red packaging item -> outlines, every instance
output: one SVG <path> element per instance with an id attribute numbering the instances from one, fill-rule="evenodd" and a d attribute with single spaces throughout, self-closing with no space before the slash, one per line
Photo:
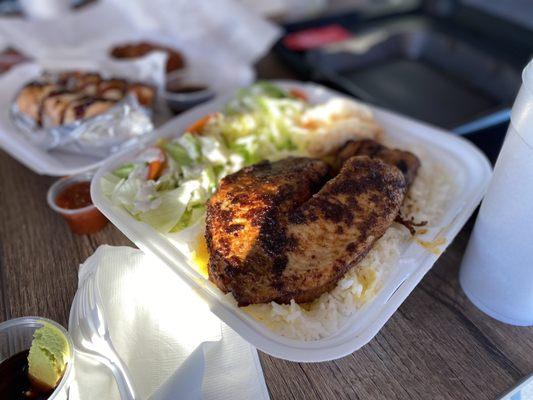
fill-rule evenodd
<path id="1" fill-rule="evenodd" d="M 340 25 L 336 24 L 334 25 L 330 25 L 318 28 L 307 29 L 287 34 L 282 41 L 283 45 L 291 50 L 302 51 L 325 46 L 324 45 L 345 40 L 351 36 L 349 31 Z"/>

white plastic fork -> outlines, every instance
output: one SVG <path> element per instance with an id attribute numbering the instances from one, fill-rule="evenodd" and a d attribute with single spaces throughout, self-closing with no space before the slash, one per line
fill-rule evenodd
<path id="1" fill-rule="evenodd" d="M 72 337 L 76 350 L 95 359 L 108 367 L 111 371 L 114 377 L 122 400 L 135 400 L 136 396 L 128 370 L 115 349 L 112 343 L 109 332 L 103 313 L 101 297 L 97 285 L 95 281 L 96 277 L 94 273 L 86 277 L 74 299 L 71 310 L 70 320 L 77 329 L 70 329 Z"/>

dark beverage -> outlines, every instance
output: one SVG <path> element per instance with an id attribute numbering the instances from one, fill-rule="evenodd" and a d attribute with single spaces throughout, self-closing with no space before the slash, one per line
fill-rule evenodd
<path id="1" fill-rule="evenodd" d="M 28 357 L 29 349 L 16 354 L 0 363 L 0 399 L 5 400 L 26 400 L 30 399 L 35 400 L 45 400 L 49 398 L 50 393 L 42 393 L 33 386 L 29 378 L 28 371 Z"/>

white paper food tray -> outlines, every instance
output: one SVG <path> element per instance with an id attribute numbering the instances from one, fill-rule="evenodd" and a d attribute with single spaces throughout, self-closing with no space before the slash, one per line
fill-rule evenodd
<path id="1" fill-rule="evenodd" d="M 102 165 L 94 177 L 91 187 L 91 195 L 96 206 L 127 236 L 142 250 L 153 254 L 164 262 L 202 296 L 217 316 L 257 348 L 276 357 L 298 362 L 316 362 L 340 358 L 358 349 L 373 338 L 437 260 L 438 256 L 428 251 L 413 241 L 407 245 L 390 274 L 385 279 L 378 293 L 351 316 L 341 330 L 333 336 L 314 341 L 301 341 L 286 338 L 274 332 L 231 303 L 217 287 L 204 278 L 189 265 L 186 258 L 165 235 L 158 233 L 147 224 L 137 221 L 123 209 L 112 204 L 101 192 L 100 181 L 102 177 L 133 157 L 140 149 L 119 154 Z M 491 178 L 491 167 L 485 156 L 475 147 L 465 140 L 423 123 L 386 111 L 372 107 L 376 118 L 390 137 L 401 142 L 411 142 L 424 147 L 430 156 L 448 168 L 455 181 L 456 194 L 447 204 L 440 222 L 431 229 L 431 235 L 426 240 L 445 238 L 446 245 L 450 243 L 479 204 Z M 228 96 L 198 107 L 170 121 L 158 130 L 156 137 L 167 137 L 179 135 L 193 122 L 208 113 L 220 110 L 232 96 Z M 318 85 L 292 81 L 276 81 L 286 88 L 295 88 L 305 91 L 312 103 L 319 103 L 343 95 Z"/>

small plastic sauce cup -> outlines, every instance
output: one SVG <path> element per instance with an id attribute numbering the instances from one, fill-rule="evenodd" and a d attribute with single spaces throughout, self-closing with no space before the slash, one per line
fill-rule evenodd
<path id="1" fill-rule="evenodd" d="M 50 188 L 48 192 L 47 199 L 48 204 L 53 210 L 62 215 L 67 222 L 72 232 L 76 234 L 90 234 L 98 232 L 105 227 L 108 221 L 104 215 L 92 204 L 79 208 L 65 208 L 59 205 L 57 201 L 58 197 L 73 185 L 84 182 L 90 182 L 92 178 L 92 173 L 84 173 L 63 178 L 55 182 Z"/>
<path id="2" fill-rule="evenodd" d="M 165 89 L 162 94 L 162 96 L 166 101 L 169 108 L 175 113 L 179 113 L 191 108 L 199 104 L 207 101 L 213 98 L 216 93 L 212 88 L 201 79 L 189 76 L 181 71 L 178 71 L 167 75 Z"/>

